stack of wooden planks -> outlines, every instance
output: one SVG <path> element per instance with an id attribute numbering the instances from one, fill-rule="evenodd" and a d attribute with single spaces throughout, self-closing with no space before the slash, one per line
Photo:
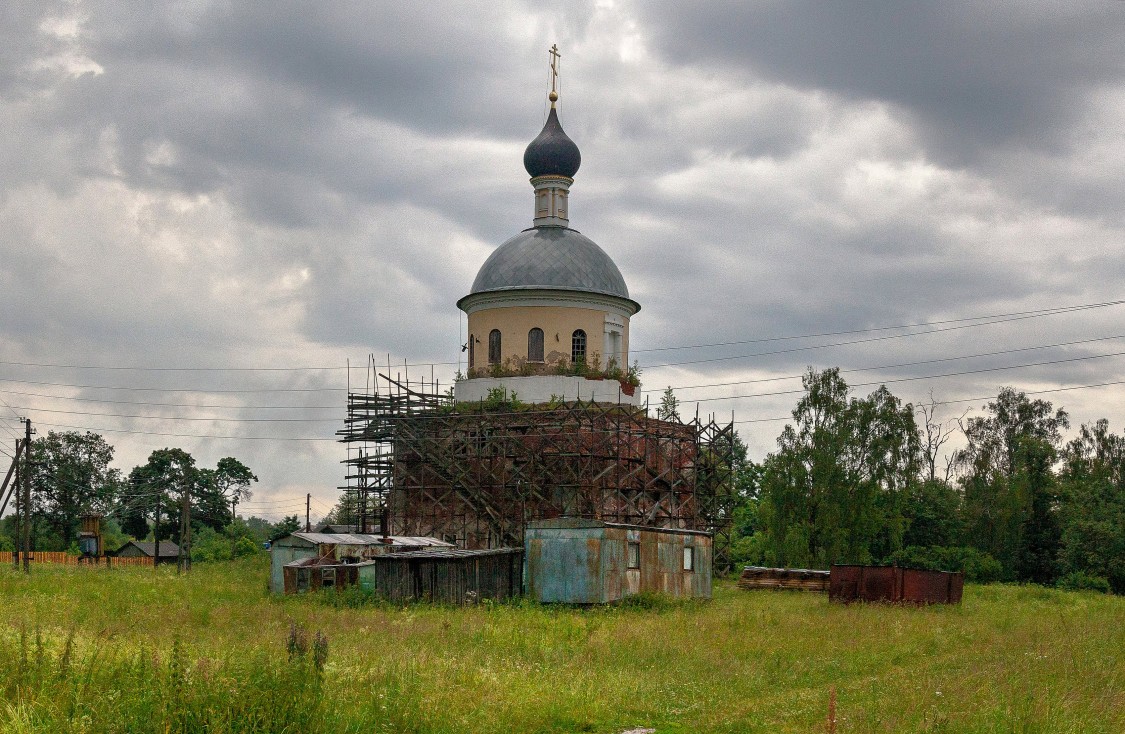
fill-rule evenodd
<path id="1" fill-rule="evenodd" d="M 739 588 L 747 590 L 766 589 L 791 589 L 816 592 L 827 592 L 829 587 L 830 572 L 821 570 L 756 567 L 751 566 L 744 568 L 737 584 Z"/>

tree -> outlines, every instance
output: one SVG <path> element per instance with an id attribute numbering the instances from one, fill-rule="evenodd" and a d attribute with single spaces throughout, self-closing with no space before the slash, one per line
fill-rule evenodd
<path id="1" fill-rule="evenodd" d="M 1110 432 L 1108 421 L 1103 418 L 1092 425 L 1086 424 L 1081 427 L 1079 436 L 1067 444 L 1062 454 L 1062 468 L 1060 472 L 1060 491 L 1062 502 L 1060 559 L 1063 573 L 1078 574 L 1104 579 L 1116 594 L 1125 594 L 1125 435 L 1119 436 Z"/>
<path id="2" fill-rule="evenodd" d="M 68 548 L 77 538 L 81 515 L 88 512 L 107 512 L 120 486 L 120 472 L 110 467 L 115 451 L 102 436 L 91 432 L 53 432 L 33 442 L 33 485 L 36 490 L 36 512 L 58 539 L 61 548 Z"/>
<path id="3" fill-rule="evenodd" d="M 657 416 L 659 420 L 680 422 L 681 418 L 678 410 L 679 402 L 670 386 L 667 387 L 662 396 L 660 405 L 657 409 Z"/>
<path id="4" fill-rule="evenodd" d="M 1052 470 L 1062 431 L 1070 425 L 1065 409 L 1054 410 L 1051 402 L 1028 399 L 1024 393 L 1005 386 L 987 407 L 987 415 L 971 418 L 961 426 L 968 444 L 954 456 L 961 473 L 966 542 L 1000 561 L 1008 578 L 1046 582 L 1054 579 L 1046 565 L 1052 548 L 1058 548 L 1059 537 Z"/>
<path id="5" fill-rule="evenodd" d="M 912 406 L 904 405 L 883 386 L 864 399 L 848 399 L 848 387 L 836 368 L 817 372 L 811 368 L 802 380 L 806 392 L 793 411 L 794 425 L 786 425 L 778 439 L 778 451 L 767 458 L 763 465 L 761 519 L 765 529 L 767 561 L 787 565 L 827 565 L 839 561 L 866 562 L 900 548 L 906 524 L 903 513 L 906 494 L 917 480 L 920 464 L 920 444 Z"/>
<path id="6" fill-rule="evenodd" d="M 161 518 L 160 526 L 153 530 L 162 538 L 172 537 L 179 544 L 181 529 L 181 509 L 184 492 L 190 497 L 198 494 L 201 478 L 194 458 L 181 448 L 166 448 L 152 452 L 146 464 L 134 468 L 130 474 L 130 483 L 140 502 L 137 506 L 142 512 L 152 507 L 154 502 L 159 502 Z M 125 529 L 136 537 L 144 537 L 132 532 L 140 528 L 131 521 Z"/>
<path id="7" fill-rule="evenodd" d="M 221 458 L 215 469 L 200 469 L 198 494 L 193 497 L 193 520 L 204 526 L 220 531 L 232 521 L 232 503 L 241 502 L 251 497 L 250 484 L 259 480 L 249 468 L 233 457 Z"/>
<path id="8" fill-rule="evenodd" d="M 285 517 L 275 525 L 269 539 L 271 542 L 290 534 L 298 531 L 302 528 L 302 524 L 299 520 L 297 514 Z"/>

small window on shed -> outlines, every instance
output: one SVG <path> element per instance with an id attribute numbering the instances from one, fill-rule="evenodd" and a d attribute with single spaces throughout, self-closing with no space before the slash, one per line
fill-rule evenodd
<path id="1" fill-rule="evenodd" d="M 640 546 L 639 542 L 628 542 L 627 562 L 628 568 L 640 568 Z"/>
<path id="2" fill-rule="evenodd" d="M 494 329 L 489 333 L 488 354 L 488 358 L 489 364 L 498 364 L 502 361 L 501 352 L 501 331 Z"/>
<path id="3" fill-rule="evenodd" d="M 684 548 L 683 566 L 685 571 L 694 571 L 694 548 L 689 546 Z"/>
<path id="4" fill-rule="evenodd" d="M 580 329 L 573 331 L 572 338 L 572 362 L 577 363 L 586 361 L 587 343 L 587 336 L 585 330 Z"/>
<path id="5" fill-rule="evenodd" d="M 529 331 L 528 338 L 528 356 L 527 358 L 529 362 L 544 362 L 544 333 L 542 329 L 538 328 L 534 328 Z"/>
<path id="6" fill-rule="evenodd" d="M 321 570 L 321 587 L 324 588 L 334 587 L 336 583 L 336 568 L 326 568 Z"/>

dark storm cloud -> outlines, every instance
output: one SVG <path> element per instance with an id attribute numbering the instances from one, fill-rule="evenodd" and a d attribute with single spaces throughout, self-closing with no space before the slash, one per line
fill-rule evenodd
<path id="1" fill-rule="evenodd" d="M 802 88 L 823 90 L 850 98 L 885 101 L 902 107 L 916 119 L 930 154 L 957 165 L 970 165 L 996 147 L 1039 148 L 1065 152 L 1079 143 L 1071 138 L 1071 126 L 1087 109 L 1091 95 L 1105 84 L 1119 85 L 1125 65 L 1125 25 L 1120 2 L 1098 2 L 1073 5 L 1050 2 L 839 3 L 787 2 L 659 4 L 651 27 L 661 52 L 673 62 L 700 65 L 719 64 L 741 77 L 771 79 Z"/>
<path id="2" fill-rule="evenodd" d="M 207 2 L 147 5 L 81 2 L 6 6 L 0 14 L 0 311 L 0 346 L 6 358 L 72 364 L 277 366 L 361 364 L 368 353 L 421 362 L 455 362 L 460 341 L 457 301 L 492 248 L 530 224 L 532 198 L 520 157 L 544 120 L 545 47 L 558 40 L 564 55 L 562 121 L 584 155 L 571 200 L 572 224 L 606 248 L 644 308 L 631 327 L 635 349 L 854 329 L 1117 297 L 1125 205 L 1120 118 L 1125 102 L 1117 6 L 747 4 L 645 7 L 603 2 L 550 7 L 516 2 L 480 6 Z M 647 388 L 802 373 L 806 366 L 870 366 L 1033 344 L 1114 333 L 1118 319 L 1106 313 L 889 342 L 650 369 Z M 122 463 L 141 461 L 150 449 L 182 443 L 208 464 L 233 453 L 260 471 L 263 495 L 334 497 L 340 449 L 332 443 L 282 444 L 115 434 Z M 0 367 L 0 377 L 166 388 L 341 387 L 343 373 L 132 373 L 116 382 L 112 373 Z M 335 425 L 87 419 L 86 425 L 172 433 L 331 437 Z M 231 412 L 148 407 L 146 413 L 260 417 L 269 395 L 238 397 L 216 393 L 190 399 L 231 405 Z M 647 365 L 756 353 L 765 347 L 735 346 L 636 354 Z M 787 414 L 791 397 L 702 404 L 752 419 Z M 1023 378 L 987 377 L 937 380 L 944 397 L 983 394 Z M 1074 382 L 1106 373 L 1092 362 L 1028 371 L 1027 380 Z M 744 426 L 756 456 L 770 448 L 781 423 Z M 747 388 L 685 391 L 685 396 L 741 395 Z M 306 406 L 341 400 L 338 395 L 309 393 Z M 921 382 L 900 384 L 906 398 L 926 393 Z M 79 397 L 107 397 L 105 390 L 74 389 Z M 61 398 L 41 401 L 41 408 L 74 406 Z M 886 369 L 885 378 L 928 372 Z M 435 367 L 443 381 L 456 366 Z"/>

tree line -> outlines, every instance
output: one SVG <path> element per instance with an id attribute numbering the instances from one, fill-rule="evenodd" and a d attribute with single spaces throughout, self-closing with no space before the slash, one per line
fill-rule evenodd
<path id="1" fill-rule="evenodd" d="M 52 432 L 32 442 L 31 480 L 32 484 L 31 533 L 34 550 L 78 552 L 78 535 L 83 514 L 101 514 L 104 549 L 112 551 L 131 540 L 168 540 L 181 545 L 185 529 L 181 523 L 185 503 L 189 511 L 193 559 L 216 560 L 250 553 L 261 547 L 261 543 L 302 527 L 295 514 L 276 523 L 257 517 L 241 518 L 236 513 L 237 504 L 252 497 L 252 484 L 259 481 L 250 468 L 234 457 L 221 458 L 214 468 L 198 466 L 194 456 L 179 447 L 153 450 L 146 463 L 133 468 L 126 474 L 112 465 L 115 449 L 100 435 L 93 432 Z M 15 518 L 9 506 L 9 514 L 0 521 L 0 550 L 14 549 Z"/>
<path id="2" fill-rule="evenodd" d="M 740 502 L 735 513 L 735 557 L 740 562 L 775 566 L 824 568 L 833 563 L 885 563 L 964 571 L 971 580 L 1032 582 L 1125 593 L 1125 435 L 1113 434 L 1106 419 L 1079 426 L 1077 437 L 1065 442 L 1062 434 L 1070 427 L 1068 412 L 1009 387 L 1002 388 L 980 416 L 938 421 L 936 400 L 919 407 L 904 403 L 883 386 L 864 397 L 852 396 L 838 369 L 809 370 L 803 378 L 804 392 L 777 441 L 777 449 L 758 464 L 747 458 L 744 444 L 738 446 L 735 465 Z M 960 448 L 942 453 L 955 437 Z"/>

